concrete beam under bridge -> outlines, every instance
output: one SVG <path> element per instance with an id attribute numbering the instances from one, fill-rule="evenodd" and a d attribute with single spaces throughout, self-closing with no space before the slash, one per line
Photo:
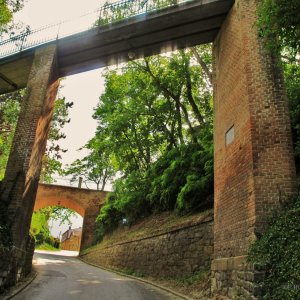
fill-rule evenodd
<path id="1" fill-rule="evenodd" d="M 128 53 L 131 53 L 132 58 L 140 58 L 200 44 L 213 42 L 228 12 L 235 0 L 199 0 L 182 4 L 155 12 L 144 14 L 98 28 L 87 31 L 52 42 L 57 45 L 57 56 L 58 72 L 61 77 L 128 61 L 129 59 Z M 14 91 L 26 87 L 35 51 L 42 45 L 13 55 L 0 60 L 0 94 Z"/>

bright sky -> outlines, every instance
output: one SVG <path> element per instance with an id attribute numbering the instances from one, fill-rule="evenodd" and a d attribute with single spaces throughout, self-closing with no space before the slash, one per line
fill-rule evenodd
<path id="1" fill-rule="evenodd" d="M 60 145 L 69 150 L 63 156 L 63 164 L 69 164 L 77 158 L 83 157 L 84 153 L 79 153 L 77 150 L 81 147 L 94 135 L 96 127 L 96 121 L 92 119 L 93 109 L 98 103 L 99 97 L 103 90 L 103 81 L 101 77 L 101 70 L 96 70 L 67 77 L 62 82 L 62 87 L 60 91 L 61 95 L 66 97 L 66 101 L 74 102 L 74 106 L 70 111 L 71 122 L 65 126 L 64 131 L 67 137 Z M 88 12 L 96 10 L 102 3 L 98 0 L 79 1 L 73 0 L 27 0 L 22 10 L 15 15 L 15 20 L 21 21 L 32 28 L 38 28 L 50 24 L 56 23 L 62 20 L 70 19 L 74 19 L 78 16 Z"/>
<path id="2" fill-rule="evenodd" d="M 69 164 L 76 159 L 81 157 L 85 154 L 76 151 L 85 144 L 94 135 L 96 127 L 96 122 L 92 119 L 93 109 L 98 103 L 99 97 L 103 90 L 103 81 L 101 77 L 101 69 L 70 76 L 62 81 L 62 87 L 60 91 L 61 95 L 66 97 L 66 101 L 74 102 L 74 106 L 70 111 L 71 122 L 65 126 L 64 131 L 67 137 L 60 145 L 69 151 L 64 154 L 62 162 L 65 164 Z M 15 15 L 15 21 L 21 21 L 27 25 L 30 25 L 32 29 L 38 28 L 46 25 L 56 23 L 62 20 L 72 19 L 87 12 L 96 10 L 101 5 L 101 1 L 97 0 L 77 1 L 79 0 L 27 0 L 22 11 Z M 54 236 L 58 236 L 68 229 L 68 225 L 58 226 L 58 222 L 53 222 L 51 231 Z M 72 218 L 73 228 L 82 227 L 82 219 L 79 215 L 78 218 Z"/>

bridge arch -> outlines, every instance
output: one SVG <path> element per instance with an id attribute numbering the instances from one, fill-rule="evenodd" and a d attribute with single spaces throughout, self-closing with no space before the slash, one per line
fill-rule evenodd
<path id="1" fill-rule="evenodd" d="M 81 245 L 80 250 L 88 247 L 92 245 L 94 239 L 95 225 L 96 218 L 99 213 L 101 207 L 108 192 L 63 186 L 57 185 L 43 184 L 39 184 L 38 188 L 34 207 L 34 211 L 38 210 L 45 207 L 59 205 L 73 210 L 83 217 L 83 221 Z"/>

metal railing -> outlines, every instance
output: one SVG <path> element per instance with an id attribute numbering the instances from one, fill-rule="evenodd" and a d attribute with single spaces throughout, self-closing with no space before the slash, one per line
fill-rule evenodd
<path id="1" fill-rule="evenodd" d="M 56 185 L 70 187 L 74 187 L 79 188 L 79 179 L 77 180 L 72 180 L 72 177 L 70 176 L 63 176 L 65 177 L 59 176 L 52 176 L 53 182 L 51 183 L 47 183 L 42 180 L 38 183 L 53 185 Z M 97 189 L 97 187 L 96 183 L 90 180 L 86 180 L 84 178 L 82 182 L 80 188 L 95 190 Z M 112 181 L 108 181 L 106 185 L 105 191 L 111 191 L 112 189 Z"/>
<path id="2" fill-rule="evenodd" d="M 123 1 L 107 4 L 93 12 L 88 13 L 75 19 L 61 22 L 37 29 L 38 30 L 30 30 L 26 33 L 15 36 L 0 42 L 0 59 L 28 49 L 76 34 L 85 32 L 92 29 L 98 28 L 132 17 L 144 14 L 183 3 L 188 2 L 193 0 L 126 0 Z"/>

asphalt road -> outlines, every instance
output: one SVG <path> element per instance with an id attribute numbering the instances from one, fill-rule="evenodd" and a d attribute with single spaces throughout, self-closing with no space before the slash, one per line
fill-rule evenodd
<path id="1" fill-rule="evenodd" d="M 79 299 L 98 300 L 161 300 L 180 299 L 175 296 L 151 286 L 132 279 L 120 276 L 115 274 L 86 264 L 74 257 L 45 253 L 35 253 L 34 260 L 35 269 L 38 273 L 36 279 L 20 293 L 12 299 L 19 300 L 75 300 Z"/>

